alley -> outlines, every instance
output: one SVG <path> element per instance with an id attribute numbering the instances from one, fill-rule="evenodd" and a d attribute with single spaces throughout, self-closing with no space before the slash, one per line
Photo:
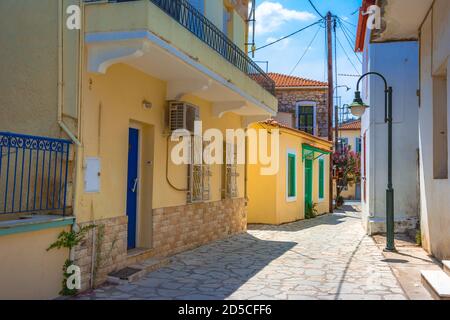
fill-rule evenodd
<path id="1" fill-rule="evenodd" d="M 79 296 L 80 299 L 250 299 L 405 299 L 404 294 L 378 248 L 370 237 L 364 234 L 358 212 L 348 212 L 324 216 L 314 219 L 276 227 L 270 226 L 250 226 L 248 233 L 215 243 L 175 256 L 169 266 L 152 273 L 135 283 L 124 285 L 102 287 L 91 293 Z"/>

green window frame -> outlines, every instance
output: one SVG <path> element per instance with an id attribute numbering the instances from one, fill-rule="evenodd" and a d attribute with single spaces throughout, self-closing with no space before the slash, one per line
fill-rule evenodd
<path id="1" fill-rule="evenodd" d="M 319 199 L 322 200 L 324 199 L 325 183 L 325 160 L 322 158 L 320 158 L 319 161 Z"/>
<path id="2" fill-rule="evenodd" d="M 287 156 L 286 178 L 287 182 L 286 193 L 287 191 L 287 199 L 288 201 L 292 201 L 296 200 L 297 196 L 297 157 L 296 153 L 292 151 L 288 151 Z"/>

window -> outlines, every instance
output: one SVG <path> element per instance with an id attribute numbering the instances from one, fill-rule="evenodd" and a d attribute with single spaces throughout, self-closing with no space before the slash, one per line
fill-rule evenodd
<path id="1" fill-rule="evenodd" d="M 361 148 L 362 144 L 362 140 L 359 136 L 358 138 L 357 136 L 355 144 L 355 149 L 357 150 L 354 150 L 358 153 L 361 153 L 362 147 Z"/>
<path id="2" fill-rule="evenodd" d="M 312 105 L 299 105 L 298 108 L 298 113 L 297 117 L 298 119 L 297 128 L 302 131 L 304 131 L 308 133 L 313 134 L 315 133 L 315 107 Z"/>
<path id="3" fill-rule="evenodd" d="M 199 136 L 193 136 L 191 141 L 192 145 L 191 145 L 193 163 L 189 167 L 189 171 L 188 182 L 189 186 L 188 199 L 188 203 L 192 203 L 206 201 L 210 200 L 210 178 L 212 174 L 211 166 L 206 164 L 203 160 L 196 159 L 196 157 L 203 155 L 203 150 L 204 146 L 202 143 L 202 138 Z"/>
<path id="4" fill-rule="evenodd" d="M 226 199 L 236 198 L 239 196 L 238 189 L 238 179 L 239 175 L 237 171 L 237 146 L 227 143 L 225 148 L 226 152 L 224 156 L 225 158 L 223 178 L 223 198 Z"/>
<path id="5" fill-rule="evenodd" d="M 433 157 L 434 179 L 448 179 L 448 137 L 447 108 L 448 99 L 447 94 L 447 75 L 439 77 L 434 77 L 433 80 L 433 134 Z"/>
<path id="6" fill-rule="evenodd" d="M 288 151 L 287 158 L 286 178 L 287 182 L 287 197 L 288 201 L 292 201 L 296 200 L 297 194 L 297 172 L 296 161 L 297 157 L 295 151 Z"/>
<path id="7" fill-rule="evenodd" d="M 322 200 L 324 199 L 325 183 L 325 160 L 322 158 L 320 158 L 319 161 L 319 199 Z"/>
<path id="8" fill-rule="evenodd" d="M 349 139 L 347 138 L 340 138 L 339 137 L 338 142 L 342 149 L 343 149 L 349 145 Z"/>

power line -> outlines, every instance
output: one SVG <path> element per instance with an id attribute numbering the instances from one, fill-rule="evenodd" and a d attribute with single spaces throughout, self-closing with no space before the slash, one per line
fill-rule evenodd
<path id="1" fill-rule="evenodd" d="M 249 53 L 257 51 L 265 48 L 275 44 L 286 39 L 295 35 L 309 28 L 322 22 L 324 20 L 322 19 L 321 19 L 316 22 L 298 30 L 292 33 L 277 40 L 265 45 L 255 49 L 255 50 L 250 51 Z"/>
<path id="2" fill-rule="evenodd" d="M 313 0 L 308 0 L 310 4 L 318 15 L 323 19 L 325 19 L 325 18 L 318 10 L 312 1 Z"/>
<path id="3" fill-rule="evenodd" d="M 349 34 L 354 38 L 356 38 L 356 33 L 352 31 L 349 27 L 344 24 L 345 21 L 338 17 L 339 21 L 341 25 L 347 32 Z"/>
<path id="4" fill-rule="evenodd" d="M 340 42 L 339 38 L 336 37 L 336 39 L 341 48 L 346 56 L 348 60 L 353 67 L 355 71 L 359 74 L 360 72 L 357 68 L 353 62 L 350 58 L 341 42 Z"/>
<path id="5" fill-rule="evenodd" d="M 293 74 L 295 70 L 306 55 L 308 51 L 309 51 L 311 46 L 317 37 L 321 29 L 321 27 L 320 25 L 317 31 L 311 41 L 306 48 L 305 52 L 303 54 L 298 61 L 291 71 L 289 75 L 291 75 Z"/>
<path id="6" fill-rule="evenodd" d="M 347 41 L 349 45 L 351 50 L 356 57 L 358 61 L 362 64 L 362 60 L 361 59 L 358 55 L 354 50 L 353 47 L 352 42 L 349 38 L 349 37 L 346 33 L 344 27 L 343 29 L 342 25 L 340 21 L 341 32 L 345 35 L 344 36 Z"/>

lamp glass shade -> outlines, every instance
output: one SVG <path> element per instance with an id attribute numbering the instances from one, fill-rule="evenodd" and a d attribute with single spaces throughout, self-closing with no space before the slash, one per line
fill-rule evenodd
<path id="1" fill-rule="evenodd" d="M 350 111 L 351 111 L 352 115 L 359 118 L 362 117 L 365 112 L 366 109 L 369 108 L 368 106 L 364 104 L 361 98 L 360 92 L 356 92 L 355 94 L 355 98 L 353 102 L 349 107 Z"/>

